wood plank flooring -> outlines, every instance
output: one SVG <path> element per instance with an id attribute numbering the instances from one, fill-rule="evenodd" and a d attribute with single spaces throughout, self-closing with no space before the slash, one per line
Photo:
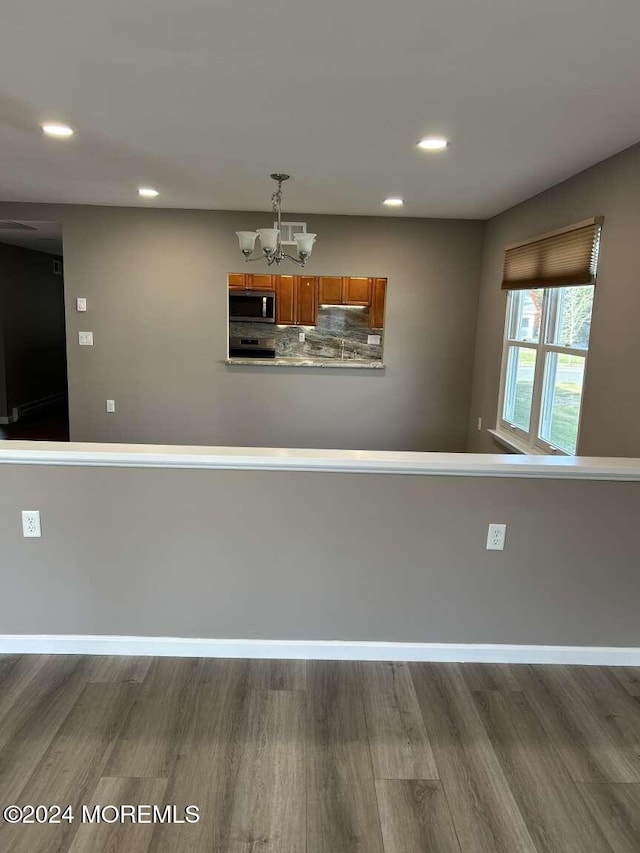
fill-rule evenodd
<path id="1" fill-rule="evenodd" d="M 75 821 L 52 824 L 9 824 L 0 817 L 0 851 L 15 853 L 364 853 L 639 853 L 640 841 L 640 670 L 631 668 L 277 661 L 0 655 L 0 809 L 10 805 L 73 806 Z M 82 806 L 137 806 L 146 820 L 154 805 L 162 822 L 82 823 Z M 187 805 L 198 806 L 201 817 L 198 823 L 167 822 L 167 815 L 182 819 Z"/>

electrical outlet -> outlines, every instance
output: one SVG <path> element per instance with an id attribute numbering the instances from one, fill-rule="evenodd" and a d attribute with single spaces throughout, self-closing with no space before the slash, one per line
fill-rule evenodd
<path id="1" fill-rule="evenodd" d="M 21 512 L 22 518 L 23 537 L 30 538 L 36 538 L 41 537 L 41 533 L 40 514 L 38 510 L 25 510 Z"/>
<path id="2" fill-rule="evenodd" d="M 115 400 L 111 399 L 107 399 L 106 402 L 106 412 L 109 413 L 115 413 Z"/>
<path id="3" fill-rule="evenodd" d="M 491 523 L 489 526 L 488 531 L 486 547 L 487 550 L 502 550 L 504 549 L 507 525 L 502 523 Z"/>
<path id="4" fill-rule="evenodd" d="M 303 331 L 301 332 L 299 332 L 298 339 L 301 343 L 305 342 L 306 338 L 305 332 Z"/>
<path id="5" fill-rule="evenodd" d="M 78 341 L 80 346 L 94 346 L 93 336 L 93 332 L 87 331 L 78 331 Z"/>
<path id="6" fill-rule="evenodd" d="M 87 312 L 87 299 L 83 297 L 78 297 L 76 300 L 76 308 L 77 312 Z"/>
<path id="7" fill-rule="evenodd" d="M 371 334 L 367 336 L 367 344 L 370 345 L 379 345 L 381 341 L 381 336 L 376 334 Z"/>

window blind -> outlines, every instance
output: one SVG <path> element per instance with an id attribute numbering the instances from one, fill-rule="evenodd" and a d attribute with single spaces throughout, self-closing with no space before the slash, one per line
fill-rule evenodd
<path id="1" fill-rule="evenodd" d="M 599 246 L 603 217 L 598 217 L 523 243 L 507 247 L 505 255 L 502 290 L 521 290 L 591 284 L 595 283 Z"/>

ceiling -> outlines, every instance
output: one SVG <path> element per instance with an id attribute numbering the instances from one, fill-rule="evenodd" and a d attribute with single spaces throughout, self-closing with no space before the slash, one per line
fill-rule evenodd
<path id="1" fill-rule="evenodd" d="M 62 230 L 61 223 L 57 222 L 8 219 L 1 219 L 0 224 L 0 243 L 14 245 L 21 247 L 56 255 L 62 255 Z"/>
<path id="2" fill-rule="evenodd" d="M 285 186 L 284 211 L 401 216 L 488 217 L 640 140 L 640 3 L 636 0 L 336 0 L 116 0 L 96 4 L 82 0 L 2 0 L 0 18 L 0 198 L 4 200 L 223 209 L 269 209 L 270 171 L 288 171 L 294 179 Z M 38 126 L 44 121 L 63 121 L 75 128 L 77 135 L 66 141 L 44 138 Z M 422 153 L 414 144 L 429 133 L 450 137 L 450 150 L 439 154 Z M 156 186 L 162 194 L 152 202 L 138 199 L 137 186 Z M 403 195 L 405 207 L 392 212 L 380 205 L 387 195 Z"/>

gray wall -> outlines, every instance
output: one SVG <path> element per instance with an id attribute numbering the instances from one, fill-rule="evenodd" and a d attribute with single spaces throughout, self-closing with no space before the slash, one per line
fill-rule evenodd
<path id="1" fill-rule="evenodd" d="M 0 542 L 0 624 L 2 633 L 101 634 L 225 638 L 381 640 L 393 641 L 640 646 L 638 547 L 640 484 L 384 475 L 46 467 L 0 465 Z M 19 509 L 40 508 L 43 539 L 22 539 Z M 506 550 L 499 553 L 484 550 L 488 522 L 508 522 Z"/>
<path id="2" fill-rule="evenodd" d="M 226 367 L 226 274 L 231 271 L 266 271 L 262 262 L 246 267 L 238 249 L 234 231 L 272 223 L 270 213 L 254 213 L 0 204 L 0 217 L 63 221 L 71 439 L 79 441 L 322 447 L 411 450 L 463 450 L 466 442 L 483 226 L 481 222 L 293 215 L 319 234 L 308 272 L 312 274 L 374 275 L 388 278 L 385 347 L 386 371 L 336 371 Z M 77 348 L 77 330 L 94 330 L 94 348 Z M 77 315 L 73 303 L 76 296 L 88 297 L 89 312 Z M 117 414 L 105 415 L 104 399 L 115 398 Z"/>
<path id="3" fill-rule="evenodd" d="M 496 447 L 486 432 L 477 433 L 476 418 L 482 415 L 485 428 L 495 426 L 496 422 L 506 298 L 500 287 L 505 245 L 596 215 L 605 215 L 595 301 L 578 454 L 640 457 L 640 396 L 637 392 L 640 358 L 640 148 L 638 144 L 487 222 L 477 331 L 474 378 L 469 430 L 469 450 L 475 452 L 496 452 Z"/>
<path id="4" fill-rule="evenodd" d="M 9 415 L 13 408 L 54 394 L 66 392 L 65 320 L 63 278 L 53 272 L 54 255 L 0 243 L 0 313 L 2 357 L 2 382 L 0 386 L 0 415 Z"/>

